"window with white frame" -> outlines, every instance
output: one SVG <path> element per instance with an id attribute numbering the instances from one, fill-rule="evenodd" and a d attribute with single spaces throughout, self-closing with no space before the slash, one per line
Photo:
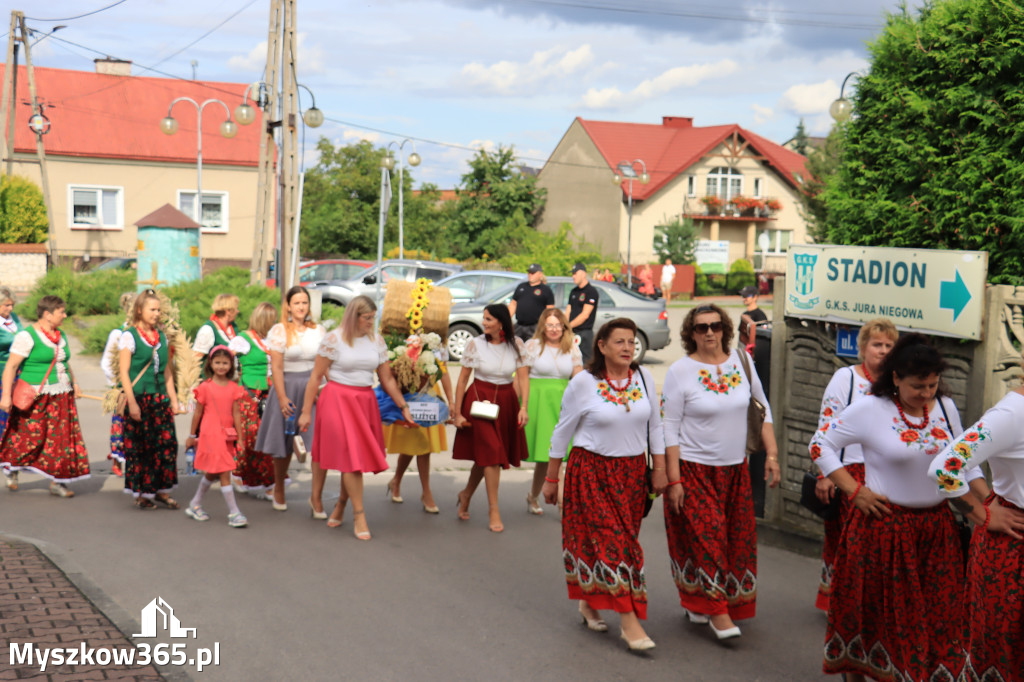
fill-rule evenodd
<path id="1" fill-rule="evenodd" d="M 68 190 L 69 219 L 71 228 L 92 229 L 123 229 L 123 188 L 82 185 L 69 185 Z"/>
<path id="2" fill-rule="evenodd" d="M 228 194 L 224 192 L 208 192 L 204 190 L 202 194 L 202 210 L 199 222 L 204 231 L 228 232 Z M 195 220 L 195 205 L 196 191 L 178 190 L 178 209 Z"/>
<path id="3" fill-rule="evenodd" d="M 753 183 L 753 197 L 758 198 L 762 197 L 762 178 L 754 178 Z"/>
<path id="4" fill-rule="evenodd" d="M 687 196 L 692 197 L 696 196 L 696 177 L 692 175 L 687 177 Z"/>
<path id="5" fill-rule="evenodd" d="M 726 202 L 733 197 L 742 194 L 743 186 L 743 177 L 741 172 L 735 169 L 726 167 L 718 167 L 712 169 L 708 174 L 706 184 L 706 195 L 717 195 Z"/>
<path id="6" fill-rule="evenodd" d="M 769 247 L 766 251 L 770 254 L 783 254 L 787 252 L 792 238 L 792 230 L 762 230 L 761 233 L 767 234 Z M 760 234 L 759 232 L 757 244 L 760 244 Z M 758 246 L 758 251 L 761 251 L 760 246 Z"/>

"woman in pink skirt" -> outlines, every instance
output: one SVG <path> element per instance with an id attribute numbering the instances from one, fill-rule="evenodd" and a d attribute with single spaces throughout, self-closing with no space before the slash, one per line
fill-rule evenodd
<path id="1" fill-rule="evenodd" d="M 340 327 L 326 335 L 321 343 L 311 376 L 307 386 L 298 425 L 301 432 L 309 428 L 314 401 L 318 403 L 311 458 L 323 471 L 334 470 L 342 472 L 342 485 L 339 499 L 327 521 L 328 527 L 335 528 L 341 525 L 346 504 L 352 498 L 354 533 L 359 540 L 371 539 L 363 507 L 363 472 L 377 473 L 387 470 L 379 409 L 372 386 L 375 370 L 384 389 L 402 410 L 403 419 L 411 423 L 412 417 L 399 387 L 391 372 L 383 339 L 374 332 L 375 303 L 367 296 L 358 296 L 347 305 Z M 317 393 L 324 376 L 328 382 L 317 398 Z"/>

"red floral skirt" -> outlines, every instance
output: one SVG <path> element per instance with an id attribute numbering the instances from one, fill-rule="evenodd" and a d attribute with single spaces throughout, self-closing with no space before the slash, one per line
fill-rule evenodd
<path id="1" fill-rule="evenodd" d="M 125 474 L 125 491 L 137 498 L 141 496 L 151 498 L 158 493 L 170 491 L 178 482 L 176 463 L 178 446 L 173 415 L 169 397 L 165 394 L 150 394 L 145 393 L 135 395 L 141 412 L 141 418 L 138 422 L 129 417 L 125 418 L 124 448 L 126 461 Z"/>
<path id="2" fill-rule="evenodd" d="M 264 490 L 275 482 L 272 459 L 269 454 L 258 451 L 254 448 L 260 425 L 258 402 L 266 395 L 267 391 L 246 388 L 245 394 L 239 402 L 242 420 L 243 436 L 246 447 L 243 451 L 236 449 L 236 467 L 234 474 L 240 478 L 244 487 L 250 490 Z"/>
<path id="3" fill-rule="evenodd" d="M 665 504 L 665 521 L 672 574 L 678 590 L 681 605 L 694 613 L 712 615 L 728 613 L 734 621 L 755 616 L 757 563 L 756 528 L 748 466 L 746 462 L 728 466 L 714 466 L 681 460 L 680 465 L 685 497 L 682 513 L 677 514 Z"/>
<path id="4" fill-rule="evenodd" d="M 518 425 L 519 400 L 512 383 L 499 385 L 475 379 L 467 390 L 462 403 L 462 415 L 469 421 L 469 425 L 456 431 L 453 448 L 453 459 L 469 460 L 480 466 L 498 465 L 507 470 L 511 466 L 517 467 L 528 457 L 527 444 L 524 429 Z M 475 400 L 496 402 L 499 406 L 498 418 L 493 421 L 475 418 L 470 415 L 471 405 Z"/>
<path id="5" fill-rule="evenodd" d="M 822 611 L 828 610 L 830 596 L 832 592 L 832 582 L 834 571 L 835 557 L 842 538 L 842 534 L 850 515 L 855 508 L 848 496 L 844 494 L 837 488 L 834 493 L 840 496 L 840 513 L 838 518 L 823 522 L 825 534 L 822 555 L 822 562 L 820 580 L 815 606 Z M 863 463 L 852 463 L 845 465 L 845 469 L 859 484 L 863 484 L 865 479 L 865 469 Z"/>
<path id="6" fill-rule="evenodd" d="M 41 475 L 56 482 L 65 483 L 88 478 L 90 469 L 86 448 L 82 435 L 73 392 L 56 394 L 40 394 L 27 412 L 12 408 L 0 448 L 0 467 L 6 472 L 25 470 Z"/>
<path id="7" fill-rule="evenodd" d="M 1003 680 L 1007 682 L 1024 680 L 1024 619 L 1024 543 L 1002 533 L 992 533 L 976 525 L 972 539 L 970 556 L 967 567 L 966 614 L 969 630 L 968 658 L 964 679 L 972 682 L 976 680 Z M 1013 509 L 1019 509 L 999 496 L 990 496 L 986 504 L 998 504 Z"/>
<path id="8" fill-rule="evenodd" d="M 566 469 L 562 519 L 563 556 L 569 599 L 584 600 L 595 610 L 613 610 L 620 613 L 634 612 L 641 619 L 646 619 L 647 599 L 643 552 L 638 540 L 643 511 L 645 457 L 641 456 L 629 457 L 607 457 L 576 447 L 571 450 Z"/>
<path id="9" fill-rule="evenodd" d="M 893 514 L 877 519 L 858 512 L 852 513 L 837 554 L 825 643 L 823 670 L 826 674 L 858 673 L 879 681 L 958 680 L 965 661 L 964 574 L 959 536 L 949 506 L 944 503 L 922 510 L 890 504 Z"/>

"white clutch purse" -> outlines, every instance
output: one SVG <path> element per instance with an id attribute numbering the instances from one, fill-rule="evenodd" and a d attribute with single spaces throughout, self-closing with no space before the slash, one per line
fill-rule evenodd
<path id="1" fill-rule="evenodd" d="M 482 401 L 477 400 L 472 402 L 470 412 L 471 417 L 492 421 L 497 419 L 499 411 L 499 405 L 486 400 Z"/>

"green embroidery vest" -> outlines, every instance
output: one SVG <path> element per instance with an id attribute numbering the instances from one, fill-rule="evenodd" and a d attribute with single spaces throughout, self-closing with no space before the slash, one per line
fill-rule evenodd
<path id="1" fill-rule="evenodd" d="M 42 384 L 44 378 L 54 358 L 56 350 L 42 341 L 41 337 L 34 327 L 30 326 L 25 329 L 33 338 L 33 346 L 22 366 L 21 379 L 34 386 Z M 58 368 L 55 364 L 47 379 L 47 384 L 58 384 Z M 65 363 L 70 359 L 70 349 L 67 345 L 65 334 L 61 333 L 61 344 L 64 348 L 66 356 Z"/>
<path id="2" fill-rule="evenodd" d="M 18 317 L 12 310 L 11 317 L 15 324 L 15 332 L 7 331 L 7 328 L 0 326 L 0 374 L 2 372 L 10 353 L 10 348 L 13 342 L 15 334 L 25 328 Z"/>
<path id="3" fill-rule="evenodd" d="M 152 348 L 142 340 L 137 328 L 133 326 L 126 331 L 133 336 L 136 351 L 132 354 L 129 369 L 129 379 L 133 383 L 145 366 L 145 373 L 134 385 L 133 394 L 166 394 L 166 383 L 163 378 L 168 356 L 168 345 L 166 337 L 162 331 L 159 332 L 159 346 L 157 353 L 159 360 L 159 376 L 155 366 L 151 362 L 153 358 Z"/>
<path id="4" fill-rule="evenodd" d="M 217 325 L 211 320 L 207 320 L 202 326 L 208 327 L 212 330 L 214 337 L 214 342 L 213 346 L 221 345 L 228 346 L 230 341 Z M 237 326 L 232 322 L 230 326 L 234 331 L 236 336 L 238 335 Z"/>
<path id="5" fill-rule="evenodd" d="M 241 372 L 241 382 L 244 387 L 261 390 L 269 390 L 267 371 L 269 356 L 260 347 L 248 331 L 239 334 L 251 345 L 248 353 L 237 356 Z"/>

